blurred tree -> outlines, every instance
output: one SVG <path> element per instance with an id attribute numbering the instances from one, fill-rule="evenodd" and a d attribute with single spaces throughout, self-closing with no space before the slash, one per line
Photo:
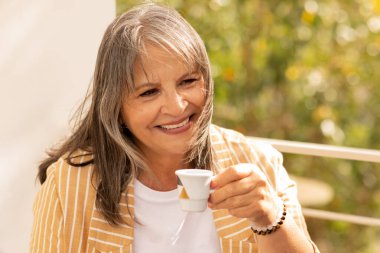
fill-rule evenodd
<path id="1" fill-rule="evenodd" d="M 238 130 L 246 135 L 376 149 L 380 149 L 380 91 L 379 86 L 380 80 L 380 0 L 281 0 L 260 1 L 256 0 L 169 0 L 165 3 L 175 8 L 191 23 L 204 39 L 210 57 L 215 83 L 215 106 L 214 123 Z M 285 161 L 288 171 L 294 174 L 317 178 L 330 184 L 335 190 L 334 200 L 322 209 L 380 217 L 380 165 L 365 163 L 287 155 Z M 310 233 L 323 252 L 379 252 L 380 232 L 374 228 L 351 225 L 346 223 L 315 220 L 309 219 L 308 224 Z M 141 1 L 117 0 L 117 10 L 118 14 Z"/>

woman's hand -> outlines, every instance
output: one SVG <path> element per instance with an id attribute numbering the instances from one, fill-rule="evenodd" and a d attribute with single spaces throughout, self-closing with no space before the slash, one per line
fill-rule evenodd
<path id="1" fill-rule="evenodd" d="M 263 172 L 254 164 L 238 164 L 227 169 L 213 178 L 211 182 L 211 188 L 215 191 L 210 195 L 209 202 L 209 207 L 212 209 L 227 209 L 231 215 L 241 218 L 248 218 L 257 226 L 267 226 L 275 222 L 277 209 L 276 202 L 276 197 L 272 188 Z"/>

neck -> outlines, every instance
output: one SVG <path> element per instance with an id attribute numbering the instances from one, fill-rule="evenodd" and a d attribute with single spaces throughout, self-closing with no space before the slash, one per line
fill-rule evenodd
<path id="1" fill-rule="evenodd" d="M 149 166 L 149 171 L 143 171 L 139 174 L 138 179 L 146 186 L 154 190 L 161 191 L 169 191 L 175 189 L 177 186 L 177 178 L 174 172 L 178 169 L 186 168 L 190 167 L 183 161 L 183 156 L 168 156 L 164 157 L 157 157 L 157 160 L 150 157 L 147 162 L 148 168 Z"/>

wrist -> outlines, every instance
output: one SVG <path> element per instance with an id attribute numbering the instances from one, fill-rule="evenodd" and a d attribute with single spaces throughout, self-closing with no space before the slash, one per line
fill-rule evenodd
<path id="1" fill-rule="evenodd" d="M 275 210 L 272 214 L 273 217 L 272 222 L 265 222 L 259 224 L 254 222 L 252 222 L 251 228 L 253 232 L 257 234 L 262 235 L 270 234 L 280 228 L 280 227 L 283 223 L 286 217 L 286 207 L 282 199 L 278 197 L 277 196 L 275 203 Z"/>

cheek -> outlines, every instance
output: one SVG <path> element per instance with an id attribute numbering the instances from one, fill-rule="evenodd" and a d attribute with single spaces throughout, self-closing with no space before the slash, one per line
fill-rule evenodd
<path id="1" fill-rule="evenodd" d="M 200 92 L 197 98 L 197 105 L 201 107 L 203 107 L 205 104 L 206 99 L 206 95 L 205 92 L 201 91 L 203 92 Z"/>
<path id="2" fill-rule="evenodd" d="M 203 80 L 200 90 L 202 91 L 200 91 L 201 95 L 199 96 L 201 96 L 202 104 L 203 105 L 205 104 L 207 96 L 206 85 L 205 81 Z"/>
<path id="3" fill-rule="evenodd" d="M 203 87 L 205 86 L 200 86 L 193 90 L 192 90 L 188 96 L 189 97 L 189 101 L 193 104 L 199 107 L 203 107 L 205 105 L 206 97 L 206 93 L 204 88 Z"/>
<path id="4" fill-rule="evenodd" d="M 133 106 L 124 106 L 122 112 L 122 117 L 123 121 L 132 132 L 139 132 L 143 128 L 150 125 L 154 118 L 156 113 L 154 109 L 152 106 L 142 105 L 137 105 Z"/>
<path id="5" fill-rule="evenodd" d="M 133 113 L 130 107 L 131 106 L 123 105 L 121 111 L 121 118 L 123 123 L 130 128 L 131 120 L 131 115 L 133 115 Z"/>

